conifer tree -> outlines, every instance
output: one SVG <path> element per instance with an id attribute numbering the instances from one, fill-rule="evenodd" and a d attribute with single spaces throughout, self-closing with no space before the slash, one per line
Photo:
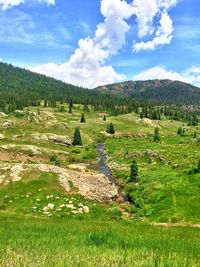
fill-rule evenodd
<path id="1" fill-rule="evenodd" d="M 107 124 L 107 128 L 106 132 L 110 134 L 114 134 L 115 132 L 114 126 L 111 122 L 108 126 Z"/>
<path id="2" fill-rule="evenodd" d="M 133 182 L 137 182 L 138 180 L 138 166 L 136 160 L 133 160 L 130 168 L 131 169 L 130 172 L 130 181 Z"/>
<path id="3" fill-rule="evenodd" d="M 85 123 L 86 122 L 84 114 L 82 114 L 81 117 L 80 121 L 81 123 Z"/>
<path id="4" fill-rule="evenodd" d="M 114 126 L 111 122 L 110 125 L 109 130 L 110 134 L 115 134 L 115 131 Z"/>
<path id="5" fill-rule="evenodd" d="M 193 135 L 193 139 L 196 139 L 197 137 L 197 131 L 194 131 Z"/>
<path id="6" fill-rule="evenodd" d="M 161 140 L 159 129 L 157 126 L 155 129 L 153 138 L 154 142 L 160 142 Z"/>
<path id="7" fill-rule="evenodd" d="M 82 141 L 81 137 L 80 130 L 79 128 L 76 128 L 74 133 L 74 137 L 72 145 L 73 144 L 75 146 L 82 146 Z"/>
<path id="8" fill-rule="evenodd" d="M 69 113 L 72 113 L 73 105 L 73 100 L 71 98 L 69 105 Z"/>
<path id="9" fill-rule="evenodd" d="M 106 121 L 106 115 L 103 116 L 103 121 Z"/>
<path id="10" fill-rule="evenodd" d="M 183 128 L 181 127 L 179 127 L 177 133 L 177 135 L 182 135 L 183 133 Z"/>

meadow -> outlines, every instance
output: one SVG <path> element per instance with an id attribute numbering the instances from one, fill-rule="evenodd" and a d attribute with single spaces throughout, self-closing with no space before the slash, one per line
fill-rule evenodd
<path id="1" fill-rule="evenodd" d="M 184 227 L 170 228 L 166 228 L 148 225 L 140 222 L 120 221 L 116 221 L 112 220 L 108 221 L 79 219 L 40 219 L 36 218 L 1 215 L 0 228 L 1 243 L 0 244 L 0 258 L 1 266 L 63 266 L 132 266 L 153 267 L 157 266 L 162 267 L 168 266 L 193 267 L 199 267 L 199 253 L 200 245 L 199 241 L 200 235 L 198 229 Z"/>
<path id="2" fill-rule="evenodd" d="M 134 113 L 116 116 L 110 116 L 104 112 L 83 111 L 83 106 L 75 105 L 72 115 L 68 113 L 66 105 L 59 105 L 59 108 L 26 108 L 22 116 L 10 115 L 5 118 L 0 116 L 0 123 L 7 121 L 12 121 L 14 126 L 2 129 L 0 133 L 5 137 L 0 140 L 1 156 L 0 183 L 0 266 L 122 266 L 135 266 L 150 267 L 157 266 L 192 267 L 199 266 L 200 234 L 198 226 L 200 221 L 200 174 L 189 174 L 190 170 L 194 169 L 200 157 L 199 128 L 192 126 L 188 126 L 179 121 L 171 121 L 164 117 L 159 121 L 140 119 L 138 115 Z M 27 166 L 36 163 L 40 164 L 55 165 L 55 159 L 59 159 L 59 167 L 68 168 L 75 163 L 85 167 L 87 171 L 93 170 L 97 172 L 97 154 L 94 148 L 98 142 L 104 142 L 107 155 L 107 162 L 117 182 L 131 198 L 132 203 L 99 203 L 93 200 L 84 198 L 72 186 L 71 191 L 67 193 L 58 181 L 58 176 L 54 173 L 47 173 L 37 170 L 23 170 L 21 177 L 18 181 L 10 181 L 10 167 L 26 162 Z M 65 147 L 41 138 L 42 135 L 49 134 L 68 136 L 72 139 L 76 127 L 80 128 L 84 147 Z M 139 170 L 139 183 L 133 183 L 130 179 L 130 166 L 133 159 L 136 159 Z M 72 213 L 69 207 L 60 208 L 63 204 L 68 205 L 72 203 L 77 211 L 81 204 L 88 207 L 91 212 L 80 214 Z M 161 136 L 161 143 L 154 143 L 152 137 L 155 127 L 159 127 Z M 107 125 L 113 123 L 116 131 L 115 135 L 110 135 L 105 132 Z M 45 213 L 42 209 L 49 203 L 53 203 L 56 208 L 49 213 Z M 184 136 L 177 135 L 177 131 L 180 126 L 184 127 L 186 131 Z M 80 123 L 80 116 L 85 113 L 86 123 Z M 197 138 L 193 138 L 193 132 L 197 130 Z M 106 122 L 102 119 L 106 114 Z M 167 228 L 160 225 L 166 223 Z"/>

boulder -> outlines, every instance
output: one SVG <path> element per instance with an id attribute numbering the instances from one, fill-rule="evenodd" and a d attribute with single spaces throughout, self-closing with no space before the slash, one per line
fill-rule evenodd
<path id="1" fill-rule="evenodd" d="M 0 117 L 6 117 L 9 116 L 4 113 L 5 112 L 0 112 Z"/>
<path id="2" fill-rule="evenodd" d="M 53 135 L 49 135 L 48 138 L 49 140 L 55 142 L 57 144 L 64 146 L 71 146 L 72 144 L 72 142 L 70 138 L 66 136 Z"/>
<path id="3" fill-rule="evenodd" d="M 6 137 L 2 134 L 0 134 L 0 140 L 6 139 L 4 138 Z"/>
<path id="4" fill-rule="evenodd" d="M 10 128 L 14 127 L 14 123 L 11 121 L 5 121 L 1 123 L 0 126 L 2 128 Z"/>

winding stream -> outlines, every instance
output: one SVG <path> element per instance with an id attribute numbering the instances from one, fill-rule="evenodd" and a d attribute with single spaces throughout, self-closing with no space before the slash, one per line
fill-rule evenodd
<path id="1" fill-rule="evenodd" d="M 104 148 L 105 147 L 104 143 L 98 143 L 96 146 L 96 150 L 98 154 L 98 167 L 99 171 L 105 175 L 109 180 L 112 183 L 117 187 L 118 187 L 118 191 L 120 196 L 125 200 L 123 201 L 129 201 L 129 197 L 123 193 L 123 191 L 118 184 L 114 177 L 112 176 L 110 168 L 107 166 L 106 161 L 107 156 L 105 151 Z"/>

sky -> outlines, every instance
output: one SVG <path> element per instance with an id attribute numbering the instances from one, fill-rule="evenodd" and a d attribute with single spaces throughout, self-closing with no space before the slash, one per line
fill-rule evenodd
<path id="1" fill-rule="evenodd" d="M 89 88 L 94 88 L 101 85 L 130 80 L 167 79 L 178 80 L 190 83 L 200 87 L 200 4 L 198 0 L 70 0 L 0 0 L 0 61 L 9 63 L 73 84 Z"/>

